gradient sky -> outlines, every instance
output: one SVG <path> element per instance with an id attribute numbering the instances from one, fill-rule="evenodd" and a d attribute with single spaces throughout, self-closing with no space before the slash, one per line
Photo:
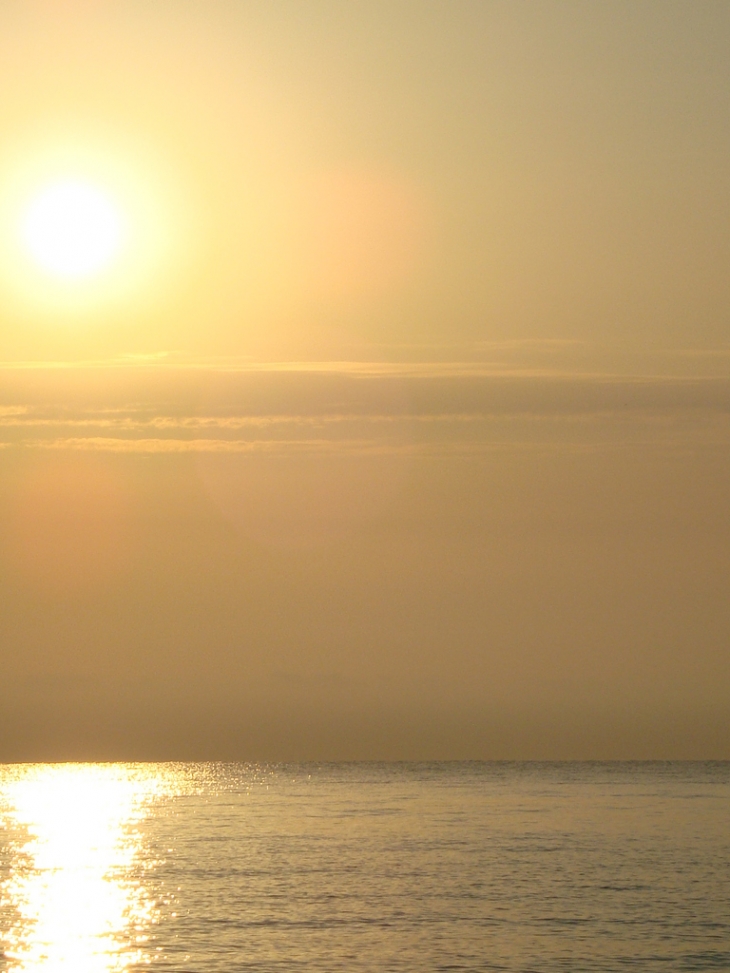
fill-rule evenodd
<path id="1" fill-rule="evenodd" d="M 730 757 L 730 528 L 729 155 L 730 145 L 730 6 L 721 2 L 491 2 L 485 0 L 96 3 L 5 2 L 0 14 L 0 143 L 0 647 L 3 677 L 0 759 L 215 758 L 225 759 Z M 72 283 L 50 279 L 24 253 L 17 228 L 25 205 L 57 178 L 79 178 L 109 190 L 129 224 L 123 257 L 97 279 Z"/>

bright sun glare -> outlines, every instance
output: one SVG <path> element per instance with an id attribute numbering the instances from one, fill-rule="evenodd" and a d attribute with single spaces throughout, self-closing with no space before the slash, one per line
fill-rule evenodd
<path id="1" fill-rule="evenodd" d="M 123 234 L 123 221 L 119 210 L 110 196 L 92 184 L 76 180 L 64 180 L 49 185 L 34 197 L 25 213 L 22 225 L 23 242 L 30 255 L 45 271 L 62 280 L 75 281 L 91 277 L 108 266 L 119 252 Z"/>

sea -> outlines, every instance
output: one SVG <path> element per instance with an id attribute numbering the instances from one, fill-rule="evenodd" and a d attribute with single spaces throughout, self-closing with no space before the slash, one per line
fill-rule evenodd
<path id="1" fill-rule="evenodd" d="M 547 973 L 730 970 L 730 763 L 513 763 L 447 762 L 443 763 L 247 764 L 22 764 L 0 766 L 0 968 L 11 973 L 104 973 L 141 970 L 205 973 L 287 973 L 481 971 Z"/>

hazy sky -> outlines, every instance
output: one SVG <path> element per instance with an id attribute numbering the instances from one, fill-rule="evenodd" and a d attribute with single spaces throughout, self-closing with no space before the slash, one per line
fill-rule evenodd
<path id="1" fill-rule="evenodd" d="M 723 2 L 491 2 L 484 0 L 4 3 L 0 13 L 0 182 L 0 647 L 3 678 L 0 759 L 161 758 L 730 757 L 730 493 L 730 218 L 730 6 Z M 45 188 L 65 179 L 101 188 L 122 214 L 126 235 L 118 259 L 93 279 L 59 281 L 31 259 L 21 239 L 24 214 Z"/>

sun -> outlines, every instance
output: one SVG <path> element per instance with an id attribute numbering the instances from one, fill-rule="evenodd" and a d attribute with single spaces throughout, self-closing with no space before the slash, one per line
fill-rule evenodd
<path id="1" fill-rule="evenodd" d="M 23 216 L 21 227 L 22 240 L 28 254 L 43 270 L 61 281 L 74 282 L 93 277 L 109 267 L 120 252 L 124 234 L 124 219 L 112 196 L 96 185 L 82 180 L 65 179 L 46 186 L 32 198 Z"/>

